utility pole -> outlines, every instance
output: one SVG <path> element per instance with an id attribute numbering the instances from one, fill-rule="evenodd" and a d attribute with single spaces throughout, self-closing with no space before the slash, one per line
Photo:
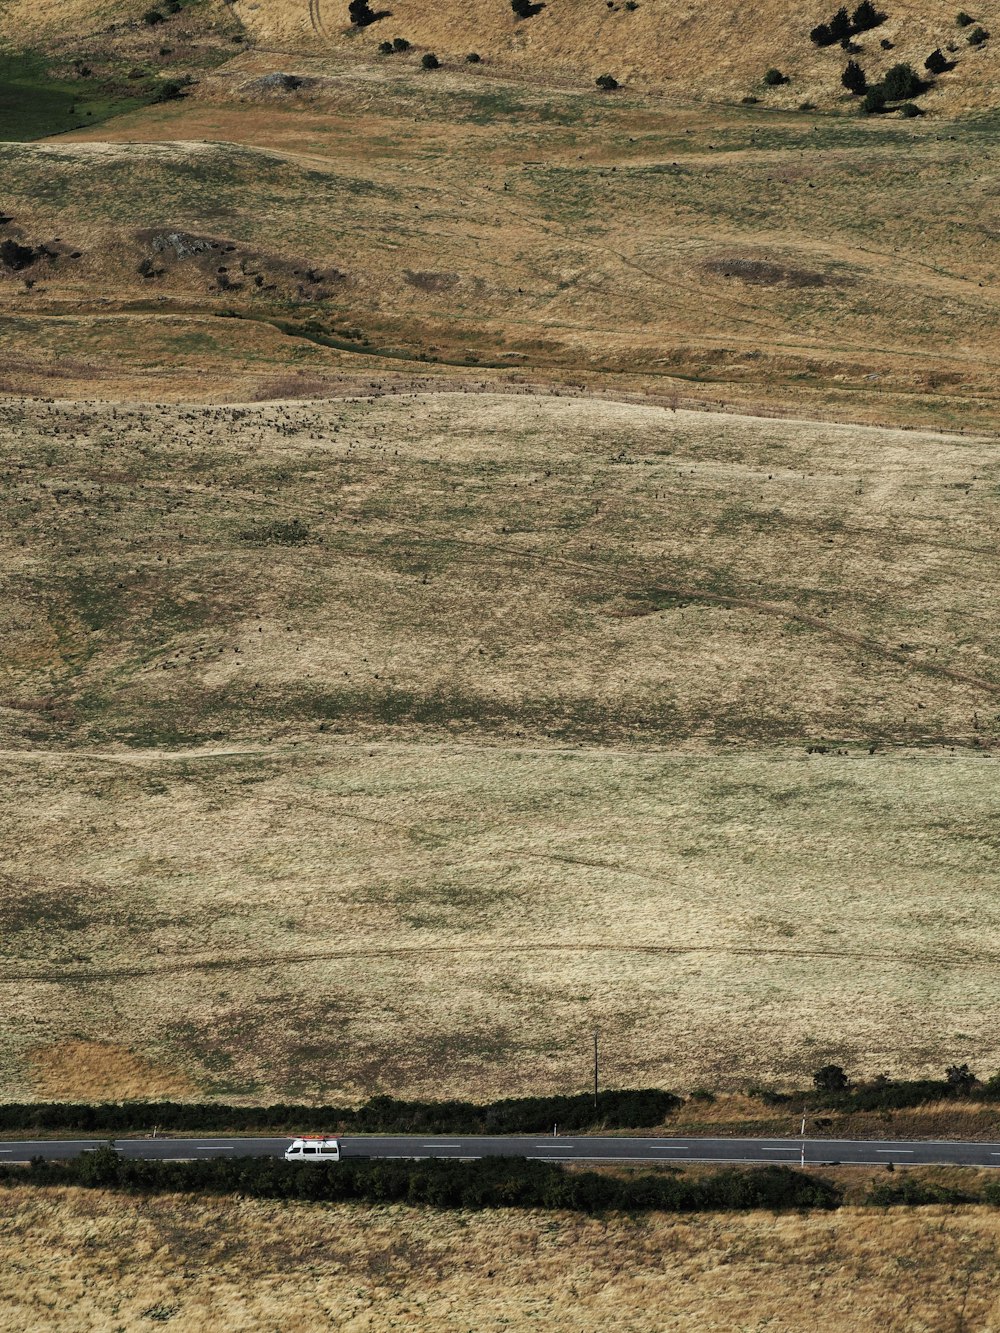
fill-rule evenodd
<path id="1" fill-rule="evenodd" d="M 598 1107 L 599 1083 L 599 1051 L 598 1042 L 599 1038 L 598 1029 L 595 1028 L 593 1036 L 594 1048 L 593 1082 L 594 1088 L 594 1109 L 596 1114 Z"/>

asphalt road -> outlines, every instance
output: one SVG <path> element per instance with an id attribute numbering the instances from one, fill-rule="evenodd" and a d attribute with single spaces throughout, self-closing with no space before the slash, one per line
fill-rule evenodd
<path id="1" fill-rule="evenodd" d="M 555 1162 L 680 1162 L 824 1164 L 953 1164 L 986 1167 L 1000 1167 L 1000 1143 L 807 1139 L 599 1137 L 541 1136 L 372 1136 L 340 1137 L 343 1158 L 477 1158 L 485 1156 L 515 1156 Z M 195 1138 L 124 1138 L 113 1143 L 124 1157 L 166 1160 L 190 1160 L 218 1156 L 282 1156 L 292 1138 L 215 1137 Z M 98 1147 L 107 1140 L 91 1139 L 0 1141 L 0 1163 L 26 1162 L 36 1155 L 50 1159 L 67 1159 Z"/>

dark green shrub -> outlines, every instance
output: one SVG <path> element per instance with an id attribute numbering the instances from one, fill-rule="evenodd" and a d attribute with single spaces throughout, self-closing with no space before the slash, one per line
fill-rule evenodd
<path id="1" fill-rule="evenodd" d="M 879 11 L 870 0 L 862 0 L 853 12 L 851 19 L 853 30 L 858 33 L 870 30 L 884 23 L 888 15 Z"/>
<path id="2" fill-rule="evenodd" d="M 867 80 L 863 69 L 856 61 L 849 61 L 841 76 L 842 85 L 850 92 L 857 95 L 863 94 L 867 88 Z"/>
<path id="3" fill-rule="evenodd" d="M 771 87 L 780 86 L 790 81 L 779 69 L 772 67 L 766 71 L 763 77 L 763 82 L 766 86 Z"/>
<path id="4" fill-rule="evenodd" d="M 901 115 L 905 118 L 914 118 L 922 116 L 924 113 L 922 109 L 914 103 L 908 102 L 901 105 L 899 109 Z"/>
<path id="5" fill-rule="evenodd" d="M 350 0 L 348 7 L 348 13 L 351 24 L 358 28 L 366 27 L 376 21 L 377 15 L 371 10 L 368 0 Z"/>
<path id="6" fill-rule="evenodd" d="M 534 16 L 540 12 L 545 5 L 539 0 L 511 0 L 511 7 L 515 15 L 519 19 L 524 19 Z"/>
<path id="7" fill-rule="evenodd" d="M 380 54 L 386 55 L 390 55 L 394 53 L 394 47 L 391 41 L 384 41 L 379 44 L 378 50 Z"/>
<path id="8" fill-rule="evenodd" d="M 422 68 L 429 70 L 440 68 L 440 62 L 434 53 L 428 52 L 423 55 L 421 59 L 421 64 Z"/>
<path id="9" fill-rule="evenodd" d="M 160 86 L 157 100 L 161 102 L 176 100 L 183 97 L 192 80 L 190 76 L 185 76 L 184 78 L 167 80 Z"/>
<path id="10" fill-rule="evenodd" d="M 982 45 L 988 38 L 990 34 L 981 27 L 977 25 L 968 35 L 967 39 L 969 44 L 975 47 Z"/>
<path id="11" fill-rule="evenodd" d="M 466 62 L 474 64 L 481 63 L 481 56 L 477 53 L 473 52 L 466 55 Z"/>
<path id="12" fill-rule="evenodd" d="M 880 40 L 880 48 L 886 51 L 893 49 L 893 43 L 888 39 L 884 38 Z"/>
<path id="13" fill-rule="evenodd" d="M 603 74 L 595 80 L 597 86 L 604 91 L 612 91 L 617 90 L 620 86 L 616 78 L 609 74 Z"/>
<path id="14" fill-rule="evenodd" d="M 967 1063 L 951 1066 L 946 1069 L 946 1081 L 956 1096 L 968 1096 L 979 1083 L 977 1076 L 972 1072 Z"/>
<path id="15" fill-rule="evenodd" d="M 759 100 L 755 95 L 746 95 L 741 100 L 741 104 L 746 105 L 754 105 L 758 104 Z"/>
<path id="16" fill-rule="evenodd" d="M 922 1206 L 934 1204 L 956 1205 L 973 1203 L 978 1201 L 974 1195 L 956 1188 L 932 1182 L 920 1180 L 905 1174 L 901 1179 L 872 1185 L 863 1201 L 863 1205 L 884 1207 L 893 1206 Z"/>
<path id="17" fill-rule="evenodd" d="M 848 1076 L 842 1067 L 834 1064 L 829 1064 L 818 1069 L 813 1076 L 814 1088 L 819 1091 L 830 1092 L 838 1092 L 846 1090 L 849 1085 Z"/>
<path id="18" fill-rule="evenodd" d="M 949 63 L 943 53 L 940 49 L 936 49 L 929 54 L 924 63 L 924 68 L 928 70 L 932 75 L 938 75 L 946 71 L 949 67 Z"/>
<path id="19" fill-rule="evenodd" d="M 87 1133 L 147 1132 L 155 1125 L 166 1131 L 212 1132 L 271 1131 L 277 1133 L 329 1132 L 335 1129 L 343 1133 L 545 1133 L 556 1123 L 568 1132 L 596 1128 L 649 1128 L 660 1124 L 683 1103 L 675 1094 L 660 1089 L 610 1090 L 601 1093 L 599 1114 L 595 1112 L 592 1095 L 516 1098 L 483 1104 L 460 1101 L 411 1103 L 384 1096 L 374 1097 L 359 1108 L 286 1104 L 238 1107 L 217 1103 L 132 1102 L 93 1104 L 45 1103 L 0 1103 L 0 1131 L 29 1130 L 64 1130 Z M 288 533 L 300 521 L 292 519 L 291 524 L 262 525 L 242 535 L 253 543 L 303 535 L 304 524 Z"/>
<path id="20" fill-rule="evenodd" d="M 956 16 L 956 24 L 960 27 L 966 27 L 970 26 L 975 22 L 971 15 L 964 11 L 960 11 Z"/>
<path id="21" fill-rule="evenodd" d="M 144 13 L 143 20 L 147 25 L 154 26 L 165 21 L 164 15 L 159 11 L 155 9 L 150 9 Z"/>
<path id="22" fill-rule="evenodd" d="M 636 11 L 639 7 L 638 0 L 627 0 L 624 7 L 627 11 L 632 12 Z"/>
<path id="23" fill-rule="evenodd" d="M 890 68 L 884 77 L 882 84 L 887 101 L 898 101 L 915 97 L 925 91 L 925 86 L 910 65 L 905 63 L 900 63 Z"/>
<path id="24" fill-rule="evenodd" d="M 846 8 L 842 6 L 835 14 L 831 20 L 829 26 L 834 41 L 840 41 L 851 36 L 853 32 L 853 28 L 850 17 Z"/>
<path id="25" fill-rule="evenodd" d="M 392 42 L 393 50 L 398 53 L 402 53 L 411 49 L 411 44 L 407 39 L 400 37 L 395 37 Z"/>
<path id="26" fill-rule="evenodd" d="M 820 47 L 825 47 L 833 44 L 835 40 L 829 24 L 821 23 L 813 28 L 810 33 L 810 38 L 813 43 Z"/>
<path id="27" fill-rule="evenodd" d="M 592 1214 L 609 1210 L 690 1212 L 723 1210 L 837 1208 L 842 1202 L 842 1191 L 830 1182 L 778 1165 L 749 1170 L 728 1169 L 708 1175 L 689 1176 L 674 1172 L 638 1174 L 615 1178 L 589 1171 L 569 1173 L 560 1165 L 516 1157 L 487 1157 L 477 1160 L 379 1160 L 347 1159 L 329 1167 L 293 1165 L 276 1158 L 245 1157 L 187 1162 L 171 1162 L 122 1158 L 110 1146 L 59 1164 L 35 1158 L 26 1177 L 23 1169 L 0 1166 L 0 1183 L 39 1186 L 76 1184 L 87 1188 L 116 1189 L 138 1194 L 177 1192 L 330 1202 L 352 1200 L 448 1208 L 526 1207 L 561 1208 Z"/>

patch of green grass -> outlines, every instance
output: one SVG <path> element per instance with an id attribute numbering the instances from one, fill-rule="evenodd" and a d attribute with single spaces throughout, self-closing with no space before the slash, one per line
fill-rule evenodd
<path id="1" fill-rule="evenodd" d="M 37 139 L 83 127 L 89 127 L 122 113 L 147 105 L 156 100 L 158 91 L 152 83 L 138 84 L 136 92 L 126 96 L 99 81 L 54 77 L 50 71 L 50 64 L 42 54 L 29 51 L 0 51 L 0 141 L 24 141 Z"/>

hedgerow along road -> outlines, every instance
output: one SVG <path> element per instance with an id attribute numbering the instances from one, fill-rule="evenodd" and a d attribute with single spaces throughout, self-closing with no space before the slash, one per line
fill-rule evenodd
<path id="1" fill-rule="evenodd" d="M 551 1162 L 613 1163 L 618 1162 L 711 1162 L 723 1164 L 776 1163 L 815 1165 L 829 1164 L 884 1165 L 888 1163 L 922 1165 L 945 1164 L 985 1167 L 1000 1167 L 1000 1143 L 908 1140 L 853 1140 L 790 1138 L 702 1138 L 562 1136 L 373 1135 L 338 1137 L 342 1159 L 416 1159 L 429 1158 L 474 1159 L 492 1156 L 520 1157 Z M 294 1136 L 260 1138 L 215 1136 L 122 1138 L 110 1141 L 122 1157 L 151 1160 L 197 1160 L 207 1157 L 282 1157 Z M 69 1159 L 110 1142 L 106 1137 L 0 1141 L 0 1163 L 28 1163 L 32 1158 Z"/>

